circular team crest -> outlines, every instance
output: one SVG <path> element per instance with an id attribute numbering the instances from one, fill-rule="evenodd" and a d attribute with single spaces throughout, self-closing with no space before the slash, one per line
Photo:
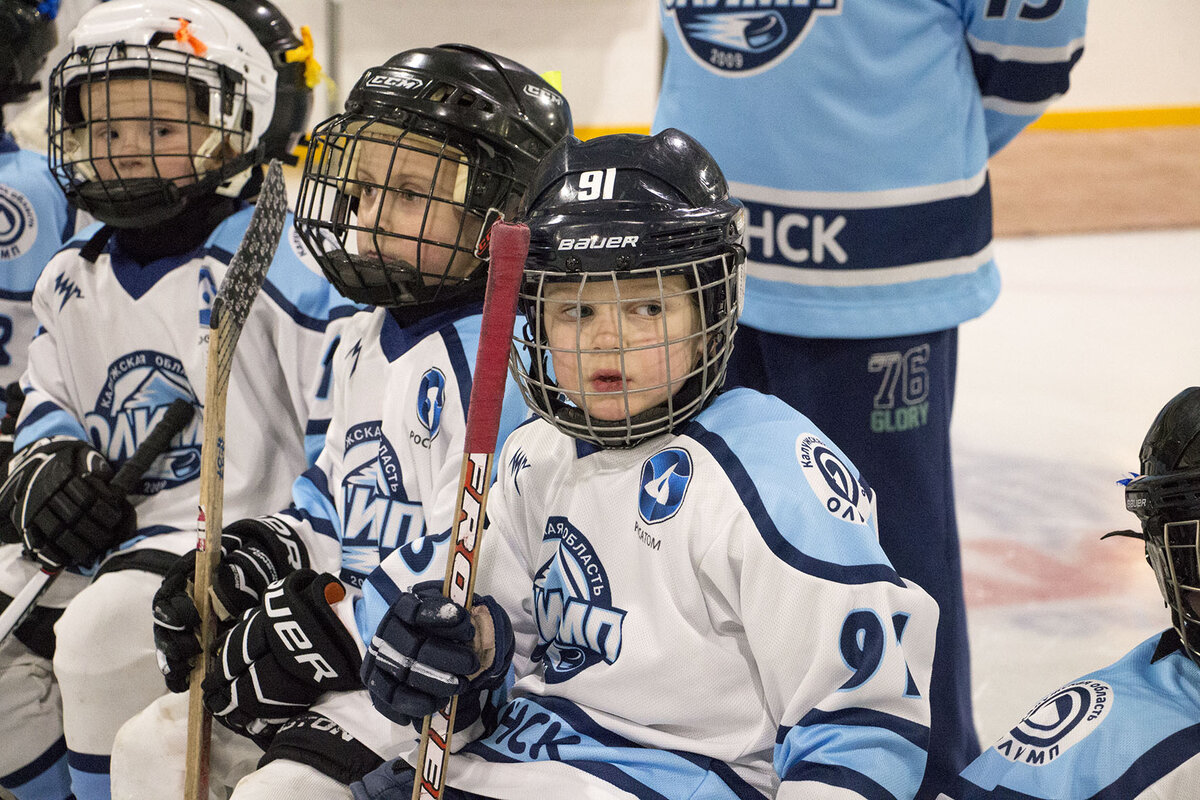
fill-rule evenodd
<path id="1" fill-rule="evenodd" d="M 692 462 L 686 450 L 675 448 L 658 452 L 643 464 L 638 504 L 640 517 L 648 524 L 661 522 L 674 516 L 682 505 L 692 476 Z"/>
<path id="2" fill-rule="evenodd" d="M 858 479 L 851 470 L 819 437 L 808 433 L 799 435 L 796 441 L 796 457 L 802 468 L 803 473 L 814 493 L 831 515 L 852 523 L 866 525 L 874 511 L 874 492 Z"/>
<path id="3" fill-rule="evenodd" d="M 709 70 L 722 74 L 744 76 L 763 71 L 784 58 L 802 41 L 820 15 L 840 14 L 842 0 L 795 0 L 791 3 L 776 3 L 770 8 L 750 7 L 739 0 L 717 0 L 700 7 L 689 0 L 663 0 L 666 13 L 674 17 L 681 38 L 693 56 Z"/>
<path id="4" fill-rule="evenodd" d="M 0 184 L 0 260 L 12 260 L 28 252 L 33 246 L 37 237 L 38 226 L 36 214 L 32 205 L 24 194 L 11 187 Z"/>
<path id="5" fill-rule="evenodd" d="M 1098 680 L 1081 680 L 1063 687 L 1042 700 L 1022 721 L 995 744 L 994 748 L 1009 761 L 1037 766 L 1050 763 L 1097 728 L 1111 711 L 1113 700 L 1113 690 L 1109 684 Z"/>

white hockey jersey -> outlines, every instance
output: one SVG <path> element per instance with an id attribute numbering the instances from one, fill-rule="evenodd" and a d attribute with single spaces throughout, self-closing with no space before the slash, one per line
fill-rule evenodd
<path id="1" fill-rule="evenodd" d="M 1031 712 L 963 771 L 957 800 L 1000 798 L 1004 800 L 1070 800 L 1090 798 L 1120 798 L 1124 800 L 1167 800 L 1196 796 L 1200 777 L 1200 670 L 1181 649 L 1176 632 L 1169 630 L 1144 641 L 1116 663 L 1080 678 L 1043 698 Z"/>
<path id="2" fill-rule="evenodd" d="M 248 224 L 253 209 L 246 207 L 222 221 L 202 246 L 189 253 L 140 266 L 123 253 L 113 236 L 93 264 L 79 254 L 97 226 L 80 233 L 49 262 L 36 286 L 32 303 L 40 325 L 30 347 L 30 365 L 22 381 L 27 397 L 18 423 L 16 448 L 48 435 L 70 435 L 89 442 L 107 457 L 115 470 L 131 455 L 176 397 L 196 405 L 198 414 L 145 475 L 131 497 L 138 514 L 138 535 L 120 547 L 144 547 L 183 552 L 195 546 L 207 341 L 212 300 Z M 303 436 L 310 417 L 316 416 L 328 322 L 353 312 L 354 307 L 336 292 L 290 230 L 290 222 L 238 342 L 227 396 L 224 519 L 228 521 L 286 504 L 292 479 L 307 467 Z"/>
<path id="3" fill-rule="evenodd" d="M 35 284 L 45 265 L 74 232 L 76 215 L 49 170 L 46 156 L 19 149 L 10 133 L 0 133 L 0 388 L 20 379 L 26 364 L 28 347 L 37 325 L 31 303 Z"/>
<path id="4" fill-rule="evenodd" d="M 414 575 L 439 578 L 445 573 L 445 547 L 456 502 L 465 438 L 467 409 L 479 339 L 482 303 L 475 302 L 430 316 L 403 328 L 385 308 L 355 314 L 345 327 L 332 366 L 332 418 L 317 463 L 294 482 L 291 507 L 279 516 L 300 533 L 317 569 L 332 572 L 353 589 L 359 588 L 381 559 L 405 543 L 414 543 L 404 554 Z M 509 379 L 497 446 L 528 415 L 518 388 Z"/>
<path id="5" fill-rule="evenodd" d="M 928 686 L 938 611 L 928 594 L 897 577 L 878 545 L 873 494 L 848 461 L 804 416 L 772 397 L 741 389 L 724 394 L 676 435 L 659 436 L 632 449 L 598 450 L 567 437 L 539 418 L 520 428 L 507 440 L 490 500 L 476 593 L 493 595 L 509 613 L 516 633 L 515 686 L 507 704 L 483 715 L 489 733 L 457 750 L 448 767 L 449 784 L 495 798 L 559 797 L 782 798 L 913 796 L 923 774 L 928 736 Z M 364 587 L 362 634 L 368 641 L 383 613 L 412 577 L 398 551 L 385 561 Z"/>

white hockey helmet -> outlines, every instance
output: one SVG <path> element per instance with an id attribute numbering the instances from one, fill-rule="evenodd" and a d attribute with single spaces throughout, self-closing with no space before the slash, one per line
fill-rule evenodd
<path id="1" fill-rule="evenodd" d="M 69 37 L 70 53 L 56 67 L 50 78 L 50 166 L 67 195 L 76 206 L 117 227 L 138 227 L 173 217 L 180 212 L 187 197 L 216 191 L 236 197 L 263 156 L 257 145 L 271 124 L 275 109 L 277 72 L 270 54 L 246 22 L 227 7 L 212 0 L 110 0 L 87 11 Z M 84 119 L 80 95 L 87 85 L 117 78 L 177 80 L 188 86 L 192 100 L 208 118 L 204 125 L 195 125 L 197 142 L 190 181 L 153 178 L 99 180 L 92 162 L 106 154 L 91 152 L 88 120 Z"/>

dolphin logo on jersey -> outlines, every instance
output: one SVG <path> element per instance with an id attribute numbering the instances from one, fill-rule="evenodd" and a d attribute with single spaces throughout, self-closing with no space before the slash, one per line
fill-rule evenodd
<path id="1" fill-rule="evenodd" d="M 1113 691 L 1110 685 L 1100 680 L 1086 679 L 1070 684 L 1047 696 L 1015 727 L 997 741 L 992 747 L 1009 761 L 1037 766 L 1050 763 L 1097 728 L 1110 711 L 1113 703 Z"/>
<path id="2" fill-rule="evenodd" d="M 93 410 L 84 414 L 83 423 L 94 446 L 115 465 L 129 458 L 162 418 L 173 401 L 181 397 L 199 409 L 200 404 L 190 384 L 182 363 L 172 356 L 152 350 L 139 350 L 111 362 L 107 370 L 108 377 Z M 196 414 L 186 428 L 172 440 L 166 452 L 155 461 L 143 476 L 139 493 L 147 495 L 191 481 L 199 476 L 202 433 L 201 414 Z"/>
<path id="3" fill-rule="evenodd" d="M 417 398 L 417 415 L 421 424 L 429 433 L 429 439 L 435 438 L 440 430 L 440 418 L 445 399 L 446 378 L 442 372 L 436 368 L 429 368 L 422 377 Z"/>
<path id="4" fill-rule="evenodd" d="M 653 524 L 669 519 L 677 513 L 682 504 L 692 477 L 692 462 L 687 450 L 674 448 L 662 451 L 647 459 L 643 466 L 641 476 L 641 487 L 638 503 L 639 514 L 646 523 Z"/>
<path id="5" fill-rule="evenodd" d="M 856 524 L 866 525 L 874 512 L 875 500 L 873 490 L 862 480 L 854 475 L 850 468 L 818 437 L 812 434 L 804 433 L 797 438 L 795 448 L 797 459 L 812 490 L 831 515 Z"/>
<path id="6" fill-rule="evenodd" d="M 0 260 L 12 260 L 28 252 L 36 241 L 38 228 L 37 217 L 33 205 L 24 194 L 9 186 L 0 184 Z"/>
<path id="7" fill-rule="evenodd" d="M 818 16 L 841 13 L 842 0 L 777 0 L 768 9 L 757 9 L 740 0 L 708 0 L 702 3 L 691 0 L 663 0 L 665 12 L 674 19 L 681 38 L 694 58 L 706 68 L 716 73 L 741 77 L 764 71 L 787 56 L 808 34 Z"/>
<path id="8" fill-rule="evenodd" d="M 583 534 L 563 516 L 548 518 L 542 543 L 557 544 L 551 557 L 539 568 L 534 579 L 534 614 L 540 642 L 532 652 L 531 659 L 545 663 L 544 680 L 548 683 L 563 682 L 583 670 L 601 662 L 613 664 L 620 655 L 623 621 L 627 612 L 612 605 L 611 589 L 606 571 L 593 547 Z"/>
<path id="9" fill-rule="evenodd" d="M 427 569 L 433 559 L 434 543 L 448 539 L 448 533 L 427 538 L 422 504 L 408 500 L 403 484 L 402 465 L 396 450 L 382 431 L 382 422 L 375 420 L 352 425 L 345 434 L 343 460 L 345 471 L 341 489 L 342 557 L 341 580 L 358 587 L 387 554 L 412 541 L 417 548 L 404 548 L 403 559 L 417 576 Z"/>

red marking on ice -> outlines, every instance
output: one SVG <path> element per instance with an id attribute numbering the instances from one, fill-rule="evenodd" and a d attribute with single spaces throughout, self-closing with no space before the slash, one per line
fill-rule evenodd
<path id="1" fill-rule="evenodd" d="M 1069 546 L 1056 554 L 1024 544 L 995 539 L 975 540 L 963 542 L 964 593 L 968 607 L 996 606 L 1125 594 L 1134 585 L 1140 587 L 1153 579 L 1151 569 L 1145 561 L 1143 543 L 1132 539 L 1098 540 L 1098 536 Z"/>

